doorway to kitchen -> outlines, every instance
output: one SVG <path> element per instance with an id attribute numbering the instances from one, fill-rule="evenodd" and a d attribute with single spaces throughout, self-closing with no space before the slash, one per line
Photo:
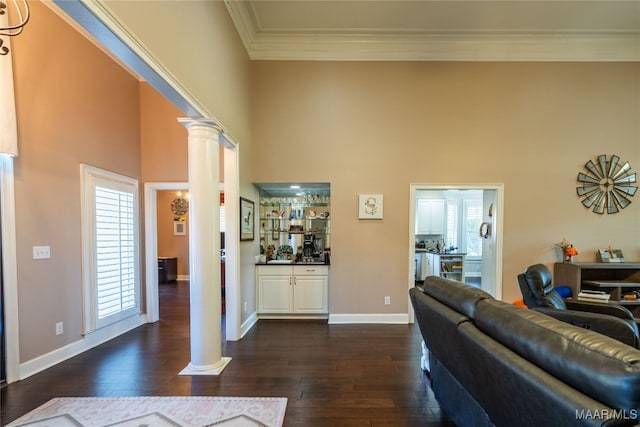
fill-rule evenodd
<path id="1" fill-rule="evenodd" d="M 502 294 L 502 240 L 503 218 L 503 184 L 410 184 L 410 220 L 409 239 L 410 267 L 409 288 L 429 275 L 436 275 L 462 281 L 480 288 L 499 299 Z"/>

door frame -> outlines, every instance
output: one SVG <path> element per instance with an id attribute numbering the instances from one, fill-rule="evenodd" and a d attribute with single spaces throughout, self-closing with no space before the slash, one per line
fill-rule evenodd
<path id="1" fill-rule="evenodd" d="M 20 379 L 19 325 L 17 270 L 17 240 L 16 235 L 14 158 L 6 154 L 0 154 L 0 227 L 2 228 L 1 241 L 2 272 L 4 313 L 4 341 L 2 345 L 5 350 L 5 371 L 7 384 L 11 383 Z"/>
<path id="2" fill-rule="evenodd" d="M 159 320 L 159 301 L 158 268 L 157 262 L 158 252 L 157 225 L 157 192 L 161 190 L 184 190 L 189 188 L 189 182 L 148 182 L 144 184 L 145 200 L 145 272 L 146 308 L 147 322 L 152 323 Z M 239 280 L 239 273 L 237 268 L 225 268 L 226 284 L 226 340 L 235 341 L 241 338 L 240 323 L 239 299 L 240 293 L 237 287 Z M 239 256 L 238 245 L 234 243 L 233 238 L 225 238 L 227 261 L 237 260 Z M 226 229 L 239 230 L 237 215 L 225 215 Z M 237 185 L 228 185 L 225 189 L 225 200 L 233 201 L 237 199 L 236 194 Z M 225 163 L 225 177 L 227 167 L 236 163 L 234 162 Z M 229 150 L 225 150 L 225 156 Z M 229 176 L 236 174 L 232 172 Z M 231 262 L 232 265 L 238 262 Z"/>
<path id="3" fill-rule="evenodd" d="M 417 190 L 494 190 L 496 193 L 496 206 L 494 206 L 493 216 L 495 221 L 492 231 L 494 233 L 496 245 L 496 251 L 494 271 L 495 281 L 491 294 L 497 299 L 502 299 L 503 242 L 504 184 L 500 183 L 475 183 L 471 184 L 449 183 L 411 183 L 409 186 L 410 197 L 409 198 L 409 209 L 408 252 L 409 256 L 408 271 L 408 289 L 415 287 L 415 227 Z M 410 322 L 413 322 L 414 316 L 413 306 L 409 300 L 409 316 Z"/>

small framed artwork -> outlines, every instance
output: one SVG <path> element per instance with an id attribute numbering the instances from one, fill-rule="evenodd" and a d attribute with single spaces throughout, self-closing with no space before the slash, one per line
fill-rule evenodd
<path id="1" fill-rule="evenodd" d="M 359 219 L 383 219 L 383 194 L 359 194 Z"/>
<path id="2" fill-rule="evenodd" d="M 599 262 L 614 263 L 624 263 L 625 261 L 624 256 L 621 249 L 615 249 L 609 248 L 604 250 L 598 250 L 598 258 L 597 256 Z"/>
<path id="3" fill-rule="evenodd" d="M 173 226 L 174 224 L 174 230 L 173 234 L 176 235 L 186 235 L 186 221 L 174 221 Z"/>
<path id="4" fill-rule="evenodd" d="M 254 240 L 254 221 L 255 223 L 254 214 L 254 202 L 250 200 L 240 197 L 240 241 L 250 241 Z"/>

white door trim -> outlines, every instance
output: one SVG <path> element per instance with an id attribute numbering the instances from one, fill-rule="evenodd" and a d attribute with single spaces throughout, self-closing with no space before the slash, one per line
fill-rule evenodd
<path id="1" fill-rule="evenodd" d="M 504 188 L 504 184 L 500 183 L 483 183 L 467 184 L 445 183 L 411 183 L 409 187 L 410 192 L 409 207 L 408 254 L 408 289 L 415 287 L 415 239 L 416 193 L 417 190 L 447 190 L 454 189 L 477 190 L 496 190 L 497 206 L 494 207 L 494 215 L 496 219 L 494 230 L 496 241 L 495 282 L 493 289 L 493 296 L 498 299 L 502 298 L 503 238 Z M 408 307 L 409 319 L 413 323 L 414 315 L 413 307 L 409 299 Z"/>
<path id="2" fill-rule="evenodd" d="M 2 271 L 3 289 L 4 319 L 3 323 L 5 342 L 0 344 L 4 346 L 6 358 L 6 376 L 7 384 L 20 380 L 20 355 L 19 324 L 17 266 L 17 250 L 15 205 L 14 170 L 14 157 L 7 155 L 0 155 L 0 215 L 2 235 Z"/>
<path id="3" fill-rule="evenodd" d="M 159 320 L 159 301 L 158 278 L 158 246 L 157 229 L 158 225 L 157 218 L 157 192 L 161 190 L 187 190 L 189 186 L 188 182 L 148 182 L 144 184 L 144 208 L 145 238 L 145 278 L 146 312 L 148 322 L 153 323 Z"/>

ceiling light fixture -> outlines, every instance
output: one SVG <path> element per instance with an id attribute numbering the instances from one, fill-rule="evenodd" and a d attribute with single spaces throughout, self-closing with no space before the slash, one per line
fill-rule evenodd
<path id="1" fill-rule="evenodd" d="M 18 1 L 20 0 L 0 0 L 0 36 L 7 36 L 11 37 L 19 35 L 29 20 L 30 13 L 28 4 L 26 0 Z M 14 25 L 9 25 L 8 15 L 7 14 L 10 9 L 17 14 L 18 19 L 18 23 Z M 4 45 L 4 40 L 0 39 L 0 55 L 7 55 L 9 52 L 9 48 Z"/>

